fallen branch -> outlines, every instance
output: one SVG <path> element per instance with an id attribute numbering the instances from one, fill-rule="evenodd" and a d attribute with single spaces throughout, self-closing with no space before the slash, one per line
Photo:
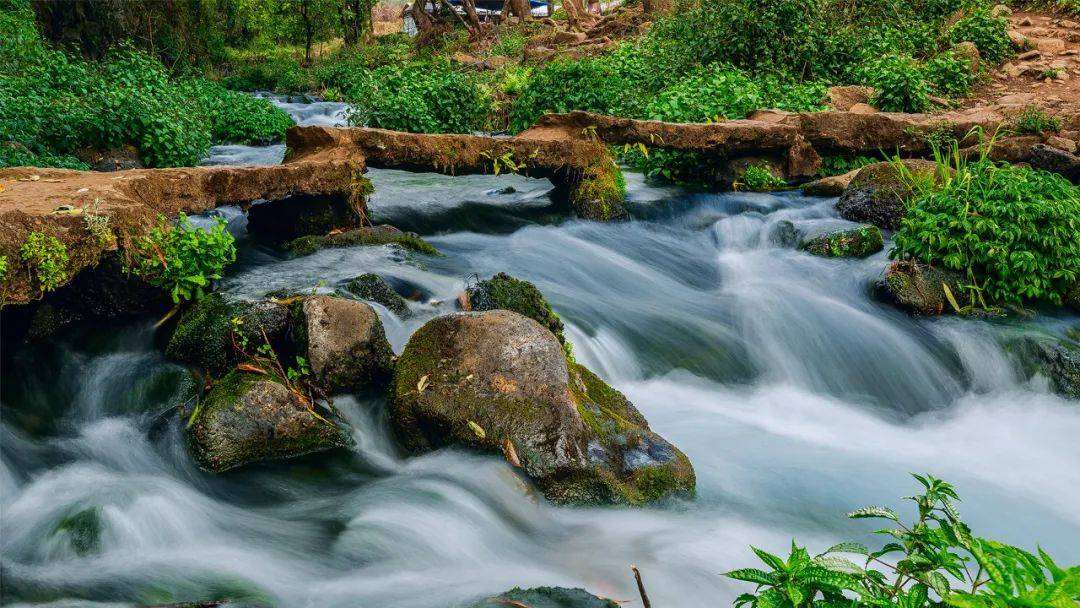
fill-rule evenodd
<path id="1" fill-rule="evenodd" d="M 651 604 L 645 590 L 639 570 L 633 565 L 631 565 L 639 592 L 644 608 L 651 608 Z"/>

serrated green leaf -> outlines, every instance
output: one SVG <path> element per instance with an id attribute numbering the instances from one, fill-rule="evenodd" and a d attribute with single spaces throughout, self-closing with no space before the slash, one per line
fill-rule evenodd
<path id="1" fill-rule="evenodd" d="M 866 518 L 883 518 L 891 520 L 898 523 L 900 522 L 898 515 L 890 508 L 877 506 L 872 506 L 856 510 L 848 513 L 848 517 L 853 519 Z"/>

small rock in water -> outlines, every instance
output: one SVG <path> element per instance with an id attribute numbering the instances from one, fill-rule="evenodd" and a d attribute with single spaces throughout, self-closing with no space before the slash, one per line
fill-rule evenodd
<path id="1" fill-rule="evenodd" d="M 343 298 L 317 295 L 307 297 L 293 307 L 297 320 L 292 332 L 297 352 L 305 354 L 315 383 L 324 390 L 331 393 L 343 391 L 355 392 L 383 384 L 390 376 L 393 354 L 378 315 L 369 304 Z"/>
<path id="2" fill-rule="evenodd" d="M 551 331 L 561 342 L 565 343 L 564 328 L 561 320 L 554 312 L 544 296 L 533 283 L 515 278 L 506 273 L 498 273 L 489 279 L 481 281 L 467 289 L 461 302 L 466 310 L 481 311 L 502 309 L 519 313 L 536 321 Z"/>
<path id="3" fill-rule="evenodd" d="M 379 275 L 372 273 L 366 273 L 353 279 L 346 285 L 346 289 L 357 297 L 383 305 L 392 312 L 400 317 L 410 316 L 411 312 L 405 299 L 399 294 Z"/>
<path id="4" fill-rule="evenodd" d="M 537 608 L 619 608 L 619 604 L 609 599 L 597 597 L 580 588 L 542 587 L 523 589 L 517 587 L 497 596 L 490 597 L 471 605 L 470 608 L 503 608 L 514 607 Z"/>
<path id="5" fill-rule="evenodd" d="M 232 335 L 235 329 L 249 342 L 251 354 L 267 340 L 276 350 L 282 350 L 289 324 L 289 312 L 287 307 L 270 301 L 248 301 L 228 298 L 220 293 L 214 293 L 203 298 L 184 313 L 167 345 L 165 353 L 168 358 L 202 370 L 207 370 L 214 376 L 223 375 L 246 357 L 236 349 L 237 342 Z M 240 325 L 234 326 L 233 319 L 240 320 Z"/>
<path id="6" fill-rule="evenodd" d="M 886 271 L 884 277 L 875 284 L 875 292 L 880 298 L 912 313 L 922 315 L 933 316 L 955 311 L 948 301 L 943 285 L 947 285 L 955 298 L 960 299 L 964 293 L 963 287 L 966 282 L 959 272 L 938 268 L 932 268 L 908 262 L 893 262 Z M 957 301 L 962 307 L 965 302 Z"/>
<path id="7" fill-rule="evenodd" d="M 492 189 L 485 192 L 488 196 L 504 195 L 513 194 L 517 192 L 515 188 L 511 186 L 507 186 L 497 189 Z"/>
<path id="8" fill-rule="evenodd" d="M 900 169 L 892 162 L 879 162 L 861 168 L 844 191 L 837 203 L 837 208 L 844 219 L 856 222 L 872 224 L 884 229 L 894 230 L 899 228 L 900 220 L 905 212 L 905 201 L 913 195 L 911 189 L 903 180 Z M 910 159 L 901 161 L 906 171 L 917 177 L 936 175 L 937 167 L 933 161 Z"/>
<path id="9" fill-rule="evenodd" d="M 826 257 L 852 257 L 865 258 L 884 249 L 884 241 L 881 231 L 875 226 L 862 226 L 857 228 L 839 230 L 816 236 L 809 239 L 802 244 L 802 249 L 814 255 Z"/>

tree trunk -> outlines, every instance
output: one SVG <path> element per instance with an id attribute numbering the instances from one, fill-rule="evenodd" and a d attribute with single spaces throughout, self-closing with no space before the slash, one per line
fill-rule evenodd
<path id="1" fill-rule="evenodd" d="M 341 22 L 343 33 L 343 41 L 346 46 L 354 46 L 358 41 L 359 36 L 355 26 L 356 22 L 355 5 L 355 0 L 344 0 L 341 9 Z"/>
<path id="2" fill-rule="evenodd" d="M 476 9 L 475 0 L 461 0 L 461 5 L 464 10 L 469 28 L 475 32 L 479 32 L 481 28 L 480 21 Z"/>
<path id="3" fill-rule="evenodd" d="M 411 6 L 411 14 L 416 25 L 418 33 L 424 33 L 429 32 L 433 29 L 434 25 L 430 16 L 425 9 L 426 0 L 414 0 Z"/>
<path id="4" fill-rule="evenodd" d="M 314 32 L 314 28 L 310 12 L 310 6 L 311 0 L 301 0 L 300 7 L 300 13 L 304 27 L 305 43 L 305 63 L 310 65 L 312 61 L 312 57 L 311 52 Z"/>
<path id="5" fill-rule="evenodd" d="M 516 16 L 522 21 L 531 19 L 531 5 L 529 0 L 510 0 L 512 14 Z"/>
<path id="6" fill-rule="evenodd" d="M 562 6 L 567 15 L 567 19 L 568 23 L 571 28 L 577 28 L 583 22 L 587 22 L 591 21 L 588 15 L 585 11 L 581 0 L 563 0 Z"/>
<path id="7" fill-rule="evenodd" d="M 504 0 L 502 8 L 500 14 L 500 23 L 506 22 L 511 14 L 512 3 L 511 0 Z"/>

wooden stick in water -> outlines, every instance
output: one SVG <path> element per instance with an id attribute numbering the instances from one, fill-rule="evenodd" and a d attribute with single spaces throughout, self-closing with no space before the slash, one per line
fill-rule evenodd
<path id="1" fill-rule="evenodd" d="M 651 608 L 651 604 L 645 590 L 639 570 L 634 565 L 630 565 L 634 575 L 642 602 L 644 608 Z"/>

